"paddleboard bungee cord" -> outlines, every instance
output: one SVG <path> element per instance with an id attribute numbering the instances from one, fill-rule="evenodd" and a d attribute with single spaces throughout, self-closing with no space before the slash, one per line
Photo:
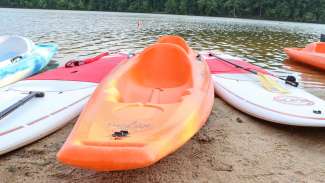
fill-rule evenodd
<path id="1" fill-rule="evenodd" d="M 213 53 L 210 52 L 209 55 L 210 56 L 214 57 L 220 60 L 232 65 L 236 67 L 244 70 L 248 72 L 252 73 L 256 75 L 260 75 L 258 74 L 260 73 L 254 70 L 249 69 L 236 64 L 228 60 L 222 58 Z M 288 76 L 285 78 L 283 78 L 272 75 L 274 77 L 281 80 L 285 81 L 285 84 L 292 85 L 290 86 L 298 87 L 299 85 L 299 83 L 297 82 L 295 77 L 293 76 Z"/>

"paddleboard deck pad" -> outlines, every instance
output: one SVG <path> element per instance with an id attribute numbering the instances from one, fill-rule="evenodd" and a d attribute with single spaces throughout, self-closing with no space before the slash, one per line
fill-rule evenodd
<path id="1" fill-rule="evenodd" d="M 317 127 L 325 127 L 325 102 L 321 99 L 307 92 L 300 88 L 285 84 L 285 82 L 277 78 L 273 77 L 265 70 L 257 66 L 251 64 L 240 58 L 233 57 L 222 53 L 216 55 L 216 56 L 250 70 L 259 72 L 270 77 L 286 91 L 285 93 L 277 91 L 270 91 L 264 88 L 257 75 L 249 72 L 230 64 L 207 53 L 201 53 L 201 59 L 207 62 L 210 68 L 212 75 L 216 93 L 228 103 L 243 112 L 258 118 L 268 121 L 287 125 Z"/>
<path id="2" fill-rule="evenodd" d="M 0 89 L 0 112 L 6 109 L 21 100 L 32 92 L 41 92 L 45 95 L 41 97 L 35 97 L 17 108 L 7 115 L 3 116 L 0 120 L 0 155 L 18 148 L 42 138 L 57 130 L 65 125 L 70 121 L 77 117 L 100 81 L 117 65 L 129 56 L 125 54 L 117 54 L 103 57 L 91 63 L 69 68 L 63 67 L 53 70 L 48 71 L 43 73 Z"/>

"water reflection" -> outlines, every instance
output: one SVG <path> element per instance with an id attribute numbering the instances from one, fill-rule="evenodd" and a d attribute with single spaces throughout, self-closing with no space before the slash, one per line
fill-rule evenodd
<path id="1" fill-rule="evenodd" d="M 63 65 L 67 60 L 83 58 L 108 50 L 115 51 L 123 51 L 134 52 L 139 51 L 156 40 L 158 36 L 165 34 L 177 34 L 182 36 L 187 39 L 192 47 L 197 50 L 220 50 L 237 56 L 244 57 L 253 63 L 263 67 L 281 76 L 290 74 L 295 75 L 302 80 L 303 86 L 308 87 L 325 87 L 325 77 L 322 71 L 316 71 L 312 68 L 302 67 L 302 69 L 295 63 L 283 65 L 283 61 L 286 57 L 282 49 L 285 47 L 301 47 L 310 42 L 316 41 L 321 33 L 325 33 L 325 25 L 283 22 L 208 17 L 149 14 L 98 12 L 64 11 L 37 10 L 0 9 L 0 17 L 6 17 L 0 19 L 0 34 L 15 34 L 30 37 L 36 42 L 56 42 L 60 47 L 59 53 L 49 67 L 50 68 L 56 67 L 58 64 Z M 140 19 L 143 25 L 139 30 L 137 23 Z"/>

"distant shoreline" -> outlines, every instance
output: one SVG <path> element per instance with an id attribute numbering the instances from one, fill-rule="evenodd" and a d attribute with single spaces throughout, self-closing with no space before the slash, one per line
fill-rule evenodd
<path id="1" fill-rule="evenodd" d="M 251 17 L 242 17 L 222 16 L 213 16 L 205 15 L 185 14 L 175 14 L 164 12 L 143 12 L 123 11 L 119 11 L 93 10 L 73 9 L 58 9 L 38 8 L 28 8 L 18 7 L 20 8 L 12 7 L 8 7 L 0 6 L 0 9 L 16 9 L 35 10 L 51 10 L 56 11 L 54 10 L 61 11 L 71 11 L 90 12 L 102 12 L 121 13 L 127 13 L 144 14 L 148 14 L 159 15 L 159 14 L 163 15 L 167 15 L 186 16 L 203 17 L 218 18 L 222 18 L 239 19 L 256 20 L 267 21 L 284 22 L 299 23 L 314 24 L 318 24 L 322 25 L 325 24 L 325 21 L 324 23 L 320 22 L 306 21 L 302 21 L 286 20 L 269 18 Z"/>

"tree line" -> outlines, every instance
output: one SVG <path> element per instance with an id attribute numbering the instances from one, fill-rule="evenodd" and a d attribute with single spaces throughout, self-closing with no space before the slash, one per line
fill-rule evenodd
<path id="1" fill-rule="evenodd" d="M 282 20 L 295 21 L 312 22 L 325 23 L 325 0 L 245 0 L 0 0 L 0 7 L 29 8 L 54 9 L 83 10 L 115 11 L 128 12 L 161 13 L 192 15 L 217 16 L 265 19 Z"/>

